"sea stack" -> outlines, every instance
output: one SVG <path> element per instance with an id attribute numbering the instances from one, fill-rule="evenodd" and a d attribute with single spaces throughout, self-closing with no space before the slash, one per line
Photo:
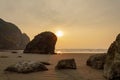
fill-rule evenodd
<path id="1" fill-rule="evenodd" d="M 24 49 L 30 40 L 28 36 L 24 33 L 22 33 L 20 29 L 14 24 L 9 22 L 7 22 L 2 19 L 0 19 L 0 49 L 3 50 L 7 50 L 20 49 Z"/>
<path id="2" fill-rule="evenodd" d="M 29 42 L 24 51 L 24 53 L 33 53 L 46 54 L 54 54 L 55 52 L 54 53 L 55 48 L 56 40 L 57 42 L 57 37 L 54 33 L 49 31 L 44 31 L 46 32 L 43 32 L 34 37 L 34 39 L 30 42 Z"/>
<path id="3" fill-rule="evenodd" d="M 120 34 L 119 34 L 116 39 L 111 45 L 108 50 L 106 59 L 104 67 L 104 76 L 109 80 L 120 80 Z"/>

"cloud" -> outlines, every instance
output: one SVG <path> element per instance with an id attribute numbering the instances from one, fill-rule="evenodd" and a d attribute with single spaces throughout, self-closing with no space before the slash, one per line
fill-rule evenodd
<path id="1" fill-rule="evenodd" d="M 118 0 L 112 1 L 114 0 L 8 0 L 1 0 L 0 7 L 0 11 L 3 17 L 7 15 L 9 17 L 14 16 L 12 17 L 22 23 L 30 23 L 35 21 L 44 25 L 45 24 L 49 24 L 60 25 L 64 24 L 69 25 L 83 25 L 81 26 L 88 25 L 97 24 L 106 23 L 115 22 L 119 21 L 118 15 L 120 18 L 120 10 L 119 12 L 120 4 L 119 6 L 120 1 Z"/>

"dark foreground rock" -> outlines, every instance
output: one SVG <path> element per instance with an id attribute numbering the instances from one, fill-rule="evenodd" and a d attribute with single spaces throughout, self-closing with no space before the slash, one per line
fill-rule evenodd
<path id="1" fill-rule="evenodd" d="M 104 67 L 104 75 L 107 79 L 112 80 L 120 80 L 120 34 L 119 34 L 116 39 L 111 45 L 108 50 L 106 59 Z"/>
<path id="2" fill-rule="evenodd" d="M 87 65 L 93 68 L 98 69 L 103 69 L 104 67 L 105 60 L 106 58 L 106 54 L 97 54 L 90 56 L 88 60 L 87 61 Z"/>
<path id="3" fill-rule="evenodd" d="M 27 44 L 30 40 L 28 36 L 26 34 L 22 33 L 20 29 L 15 25 L 9 22 L 3 21 L 5 20 L 0 19 L 0 49 L 3 50 L 19 49 L 24 49 Z"/>
<path id="4" fill-rule="evenodd" d="M 24 62 L 19 62 L 6 68 L 5 71 L 13 72 L 22 73 L 28 73 L 40 71 L 44 71 L 48 70 L 45 65 L 39 62 L 29 61 L 22 61 Z"/>
<path id="5" fill-rule="evenodd" d="M 38 36 L 34 36 L 36 37 L 29 43 L 28 44 L 25 49 L 24 52 L 25 53 L 34 53 L 47 54 L 54 54 L 55 52 L 54 53 L 55 47 L 55 46 L 57 39 L 56 35 L 54 33 L 47 31 L 45 32 L 41 32 L 43 33 L 36 35 Z"/>
<path id="6" fill-rule="evenodd" d="M 76 69 L 76 64 L 74 59 L 63 59 L 65 60 L 60 60 L 55 68 L 59 70 L 60 69 Z"/>

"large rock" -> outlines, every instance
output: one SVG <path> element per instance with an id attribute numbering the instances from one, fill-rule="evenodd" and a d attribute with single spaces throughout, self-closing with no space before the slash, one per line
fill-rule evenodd
<path id="1" fill-rule="evenodd" d="M 116 39 L 111 45 L 108 50 L 106 59 L 104 67 L 104 75 L 107 79 L 112 80 L 120 80 L 120 34 L 119 34 Z"/>
<path id="2" fill-rule="evenodd" d="M 60 60 L 55 68 L 59 70 L 62 69 L 76 69 L 76 64 L 74 59 L 62 59 L 64 60 Z"/>
<path id="3" fill-rule="evenodd" d="M 36 35 L 38 36 L 34 36 L 36 37 L 29 43 L 28 44 L 25 49 L 24 52 L 25 53 L 38 53 L 43 54 L 41 53 L 46 54 L 54 54 L 55 46 L 57 39 L 56 35 L 54 33 L 47 31 L 45 32 L 41 32 L 43 33 Z"/>
<path id="4" fill-rule="evenodd" d="M 6 68 L 5 71 L 13 72 L 24 73 L 28 73 L 40 71 L 44 71 L 48 70 L 45 65 L 40 62 L 30 61 L 22 61 L 20 62 L 19 62 Z"/>
<path id="5" fill-rule="evenodd" d="M 30 42 L 30 39 L 25 32 L 24 34 L 23 32 L 22 36 L 21 40 L 22 39 L 20 47 L 22 48 L 20 49 L 25 49 L 27 44 Z"/>
<path id="6" fill-rule="evenodd" d="M 88 60 L 87 61 L 87 65 L 93 67 L 91 68 L 99 69 L 103 69 L 104 67 L 105 60 L 106 58 L 106 54 L 96 54 L 91 56 L 90 56 Z"/>
<path id="7" fill-rule="evenodd" d="M 0 20 L 0 49 L 6 49 L 4 50 L 13 49 L 24 49 L 26 45 L 30 40 L 28 36 L 26 35 L 25 37 L 24 33 L 23 35 L 19 28 L 15 25 L 11 23 L 5 21 L 1 19 Z"/>

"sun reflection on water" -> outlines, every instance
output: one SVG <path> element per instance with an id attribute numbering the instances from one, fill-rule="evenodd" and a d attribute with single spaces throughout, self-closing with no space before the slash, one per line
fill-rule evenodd
<path id="1" fill-rule="evenodd" d="M 61 51 L 57 51 L 57 54 L 62 54 L 62 52 Z"/>

